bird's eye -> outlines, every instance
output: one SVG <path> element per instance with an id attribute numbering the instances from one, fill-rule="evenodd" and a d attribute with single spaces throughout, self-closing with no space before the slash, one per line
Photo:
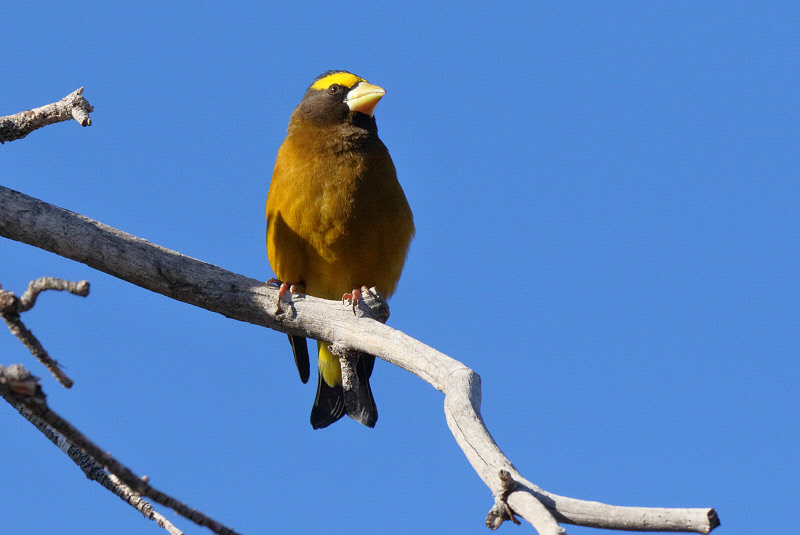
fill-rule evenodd
<path id="1" fill-rule="evenodd" d="M 338 84 L 332 84 L 328 89 L 329 94 L 333 95 L 337 94 L 340 90 L 341 86 Z"/>

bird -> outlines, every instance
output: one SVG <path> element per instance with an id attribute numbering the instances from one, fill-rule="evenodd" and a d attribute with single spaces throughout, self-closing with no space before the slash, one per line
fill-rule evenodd
<path id="1" fill-rule="evenodd" d="M 291 115 L 286 136 L 278 151 L 266 203 L 268 261 L 283 291 L 289 285 L 290 290 L 299 289 L 308 295 L 326 299 L 351 298 L 355 307 L 360 288 L 375 288 L 386 300 L 395 292 L 415 230 L 413 216 L 388 149 L 380 139 L 373 112 L 386 90 L 348 71 L 330 70 L 316 77 Z M 310 419 L 313 429 L 328 427 L 346 414 L 371 429 L 377 423 L 378 413 L 369 383 L 376 357 L 362 353 L 356 365 L 356 399 L 346 406 L 339 359 L 330 352 L 327 341 L 317 341 L 318 367 L 318 385 Z M 306 384 L 310 375 L 309 355 L 305 337 L 288 335 L 301 381 Z"/>

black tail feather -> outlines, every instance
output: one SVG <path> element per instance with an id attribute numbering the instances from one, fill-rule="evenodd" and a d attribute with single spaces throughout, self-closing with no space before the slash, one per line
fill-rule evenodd
<path id="1" fill-rule="evenodd" d="M 378 412 L 369 383 L 369 379 L 374 365 L 375 357 L 367 354 L 360 354 L 356 370 L 357 383 L 352 390 L 345 392 L 340 384 L 331 388 L 319 374 L 317 392 L 310 419 L 313 428 L 317 429 L 326 427 L 337 421 L 346 414 L 351 418 L 368 427 L 373 428 L 376 424 L 378 417 Z"/>
<path id="2" fill-rule="evenodd" d="M 373 428 L 377 421 L 378 415 L 377 407 L 374 400 L 369 382 L 369 378 L 374 367 L 375 357 L 371 355 L 361 353 L 356 367 L 357 383 L 354 387 L 353 391 L 345 392 L 346 410 L 349 417 L 368 427 Z"/>
<path id="3" fill-rule="evenodd" d="M 304 384 L 307 383 L 310 377 L 310 368 L 309 355 L 306 338 L 298 336 L 288 335 L 290 343 L 292 347 L 295 363 L 299 373 L 301 380 Z"/>
<path id="4" fill-rule="evenodd" d="M 326 427 L 337 421 L 345 415 L 345 402 L 344 393 L 341 385 L 332 387 L 327 384 L 320 373 L 318 379 L 318 386 L 315 399 L 310 418 L 311 425 L 314 429 L 318 429 Z"/>

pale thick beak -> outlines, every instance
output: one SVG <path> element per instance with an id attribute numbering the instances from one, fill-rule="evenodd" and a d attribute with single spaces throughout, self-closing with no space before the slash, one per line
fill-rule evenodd
<path id="1" fill-rule="evenodd" d="M 351 111 L 363 113 L 367 115 L 372 116 L 375 108 L 378 102 L 385 94 L 385 90 L 378 86 L 365 82 L 361 82 L 348 92 L 344 101 Z"/>

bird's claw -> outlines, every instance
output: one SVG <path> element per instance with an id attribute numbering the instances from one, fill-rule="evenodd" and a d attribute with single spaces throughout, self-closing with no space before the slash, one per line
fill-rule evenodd
<path id="1" fill-rule="evenodd" d="M 362 286 L 361 289 L 353 289 L 351 293 L 347 293 L 343 294 L 342 299 L 342 303 L 345 304 L 350 303 L 352 306 L 352 310 L 355 316 L 359 300 L 361 300 L 362 295 L 372 296 L 374 295 L 370 289 L 366 286 Z"/>
<path id="2" fill-rule="evenodd" d="M 278 288 L 278 294 L 277 305 L 280 309 L 280 304 L 288 294 L 289 297 L 302 291 L 304 286 L 300 283 L 287 283 L 275 278 L 271 278 L 266 283 L 266 285 Z"/>

